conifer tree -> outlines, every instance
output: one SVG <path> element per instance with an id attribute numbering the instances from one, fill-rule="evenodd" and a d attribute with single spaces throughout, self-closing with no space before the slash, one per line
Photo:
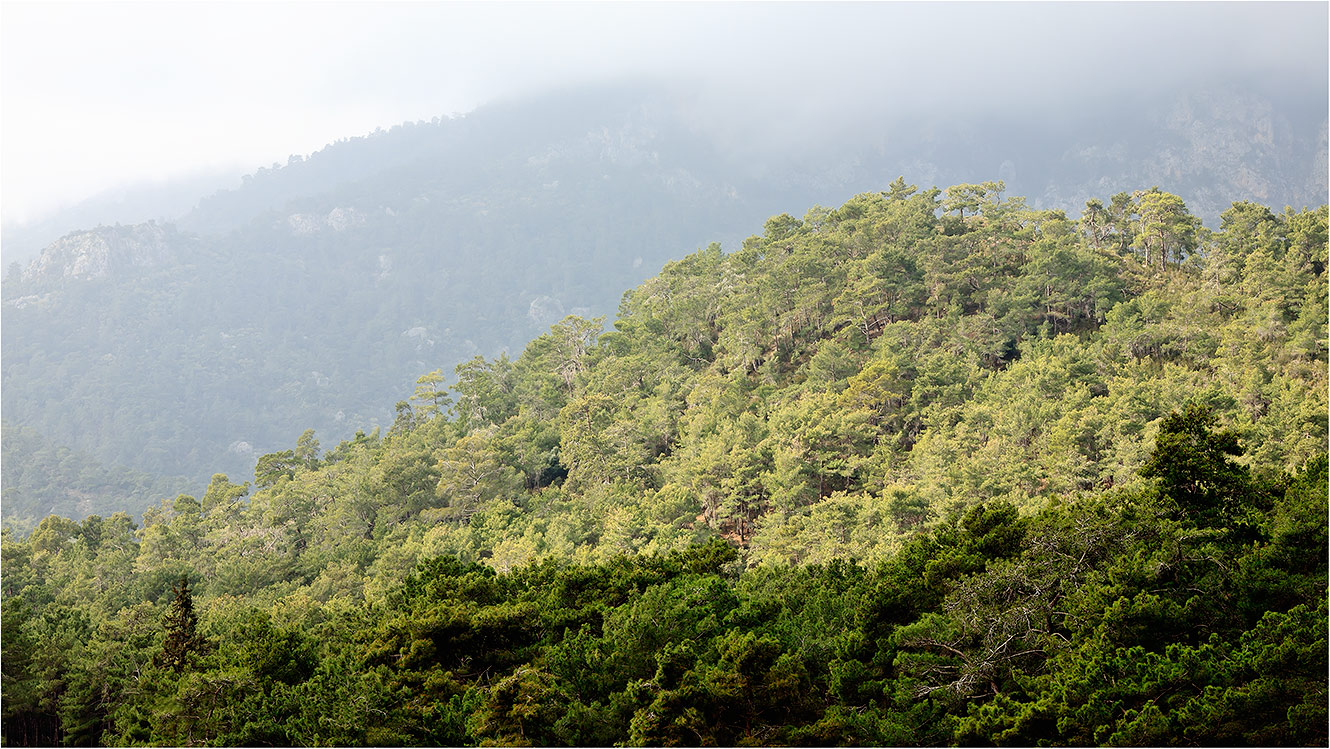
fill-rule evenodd
<path id="1" fill-rule="evenodd" d="M 190 664 L 193 654 L 201 654 L 206 650 L 207 642 L 197 630 L 198 619 L 194 609 L 188 576 L 182 575 L 178 584 L 173 586 L 175 597 L 170 610 L 162 621 L 166 635 L 161 652 L 156 656 L 155 664 L 180 672 Z"/>

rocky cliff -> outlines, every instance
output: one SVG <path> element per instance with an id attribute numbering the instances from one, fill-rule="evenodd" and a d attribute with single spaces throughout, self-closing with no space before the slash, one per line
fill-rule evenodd
<path id="1" fill-rule="evenodd" d="M 102 226 L 89 230 L 71 233 L 47 246 L 38 257 L 22 271 L 24 285 L 41 286 L 66 279 L 103 277 L 127 270 L 158 266 L 179 257 L 183 245 L 193 242 L 191 237 L 179 233 L 173 225 L 150 222 L 129 226 Z"/>

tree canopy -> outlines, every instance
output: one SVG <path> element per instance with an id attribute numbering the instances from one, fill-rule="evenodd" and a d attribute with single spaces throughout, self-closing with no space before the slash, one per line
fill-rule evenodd
<path id="1" fill-rule="evenodd" d="M 673 263 L 625 295 L 614 322 L 567 316 L 515 357 L 469 360 L 450 382 L 433 370 L 399 406 L 395 424 L 323 450 L 313 432 L 261 459 L 252 484 L 215 474 L 201 501 L 187 494 L 164 500 L 141 516 L 46 517 L 27 536 L 3 535 L 4 742 L 16 744 L 768 745 L 915 744 L 1322 744 L 1326 743 L 1326 213 L 1234 205 L 1219 231 L 1188 233 L 1185 207 L 1157 189 L 1113 198 L 1076 221 L 1005 195 L 999 183 L 922 191 L 901 181 L 886 191 L 776 219 L 729 255 L 714 245 Z"/>

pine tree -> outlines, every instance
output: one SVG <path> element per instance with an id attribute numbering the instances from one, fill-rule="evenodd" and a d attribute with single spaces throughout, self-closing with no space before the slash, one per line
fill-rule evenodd
<path id="1" fill-rule="evenodd" d="M 201 654 L 206 651 L 208 643 L 197 630 L 197 616 L 194 609 L 188 576 L 182 575 L 178 584 L 174 585 L 175 598 L 170 610 L 162 621 L 166 635 L 162 650 L 155 659 L 156 665 L 166 667 L 176 671 L 181 671 L 191 663 L 193 654 Z"/>

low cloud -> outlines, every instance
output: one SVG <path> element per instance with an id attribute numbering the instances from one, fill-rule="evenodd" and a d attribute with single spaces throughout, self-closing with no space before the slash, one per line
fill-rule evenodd
<path id="1" fill-rule="evenodd" d="M 1327 6 L 1323 3 L 241 3 L 105 4 L 7 3 L 3 6 L 4 218 L 31 215 L 121 182 L 239 163 L 258 166 L 394 123 L 468 111 L 486 100 L 636 76 L 671 81 L 691 97 L 697 121 L 739 145 L 773 144 L 918 120 L 992 115 L 1042 117 L 1228 75 L 1269 87 L 1292 86 L 1323 103 L 1327 86 Z"/>

